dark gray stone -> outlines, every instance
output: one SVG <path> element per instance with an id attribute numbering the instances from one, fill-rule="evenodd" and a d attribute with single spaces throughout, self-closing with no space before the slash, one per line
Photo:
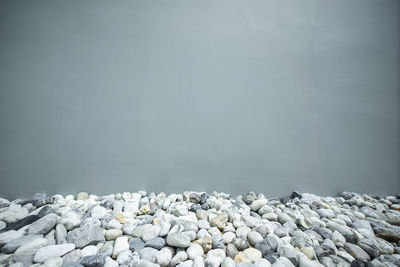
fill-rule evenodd
<path id="1" fill-rule="evenodd" d="M 225 244 L 224 241 L 223 236 L 220 234 L 216 234 L 218 235 L 213 235 L 212 238 L 212 248 L 215 249 L 223 249 Z"/>
<path id="2" fill-rule="evenodd" d="M 80 261 L 80 263 L 86 267 L 100 267 L 104 266 L 104 265 L 106 261 L 106 257 L 102 255 L 95 255 L 91 256 L 87 256 L 83 257 Z"/>
<path id="3" fill-rule="evenodd" d="M 248 238 L 240 237 L 235 237 L 232 242 L 233 245 L 240 251 L 242 251 L 248 248 L 249 248 L 249 243 L 247 239 Z"/>
<path id="4" fill-rule="evenodd" d="M 29 215 L 25 217 L 24 218 L 13 223 L 8 224 L 5 228 L 0 231 L 1 232 L 5 232 L 11 230 L 18 230 L 25 226 L 30 224 L 40 219 L 40 216 L 36 215 Z"/>

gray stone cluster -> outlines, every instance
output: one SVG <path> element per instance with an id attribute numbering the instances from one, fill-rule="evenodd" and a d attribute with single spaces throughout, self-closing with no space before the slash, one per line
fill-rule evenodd
<path id="1" fill-rule="evenodd" d="M 133 193 L 127 192 L 102 196 L 90 195 L 84 191 L 75 196 L 36 194 L 30 198 L 10 201 L 0 197 L 0 266 L 63 266 L 67 267 L 90 266 L 127 266 L 150 267 L 161 266 L 198 267 L 271 266 L 276 267 L 361 266 L 400 266 L 400 195 L 383 197 L 344 192 L 336 197 L 322 197 L 312 194 L 295 192 L 283 198 L 267 198 L 262 194 L 249 193 L 235 197 L 225 193 L 185 192 L 181 194 L 149 193 L 141 191 Z"/>

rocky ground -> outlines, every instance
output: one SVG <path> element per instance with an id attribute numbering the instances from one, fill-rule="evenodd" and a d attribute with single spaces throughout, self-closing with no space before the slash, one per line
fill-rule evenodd
<path id="1" fill-rule="evenodd" d="M 400 266 L 400 196 L 379 197 L 346 192 L 336 197 L 322 197 L 311 194 L 294 192 L 289 196 L 280 199 L 276 198 L 267 199 L 264 195 L 250 192 L 242 196 L 233 197 L 228 194 L 215 192 L 211 194 L 192 192 L 167 195 L 141 192 L 127 193 L 98 196 L 83 192 L 76 195 L 55 195 L 49 198 L 44 194 L 37 194 L 28 199 L 18 199 L 11 202 L 0 198 L 0 266 L 14 266 L 163 266 L 197 267 L 206 266 L 293 266 L 308 267 L 319 266 Z"/>

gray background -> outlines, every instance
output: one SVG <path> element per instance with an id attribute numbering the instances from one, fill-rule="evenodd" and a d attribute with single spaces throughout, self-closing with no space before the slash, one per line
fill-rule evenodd
<path id="1" fill-rule="evenodd" d="M 257 1 L 253 0 L 195 1 L 187 0 L 159 1 L 0 1 L 0 195 L 8 197 L 25 196 L 35 192 L 72 193 L 84 190 L 98 194 L 145 189 L 149 191 L 180 192 L 187 189 L 226 192 L 238 194 L 251 189 L 269 196 L 280 196 L 296 190 L 333 195 L 342 190 L 383 194 L 400 193 L 400 115 L 399 50 L 400 0 Z"/>

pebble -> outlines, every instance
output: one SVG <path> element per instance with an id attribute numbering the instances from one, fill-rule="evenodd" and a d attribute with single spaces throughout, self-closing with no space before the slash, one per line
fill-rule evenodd
<path id="1" fill-rule="evenodd" d="M 122 252 L 129 249 L 128 237 L 126 236 L 122 236 L 120 237 L 119 237 L 115 240 L 114 247 L 112 255 L 113 258 L 115 258 Z"/>
<path id="2" fill-rule="evenodd" d="M 145 243 L 145 247 L 149 247 L 154 248 L 158 250 L 159 250 L 165 246 L 166 242 L 164 238 L 158 237 L 154 237 Z"/>
<path id="3" fill-rule="evenodd" d="M 119 237 L 122 236 L 123 233 L 122 230 L 118 229 L 108 229 L 110 230 L 106 230 L 104 234 L 107 241 L 112 240 L 114 240 Z"/>
<path id="4" fill-rule="evenodd" d="M 36 253 L 34 257 L 34 262 L 45 262 L 45 261 L 54 257 L 58 257 L 62 256 L 75 249 L 75 245 L 73 244 L 68 243 L 66 244 L 52 245 L 43 247 L 39 249 Z"/>
<path id="5" fill-rule="evenodd" d="M 177 233 L 171 233 L 167 235 L 166 243 L 169 245 L 175 247 L 185 248 L 190 246 L 190 238 L 184 235 Z"/>
<path id="6" fill-rule="evenodd" d="M 186 250 L 189 259 L 193 260 L 197 257 L 205 255 L 204 254 L 203 248 L 198 244 L 194 243 L 187 248 L 187 252 Z"/>

